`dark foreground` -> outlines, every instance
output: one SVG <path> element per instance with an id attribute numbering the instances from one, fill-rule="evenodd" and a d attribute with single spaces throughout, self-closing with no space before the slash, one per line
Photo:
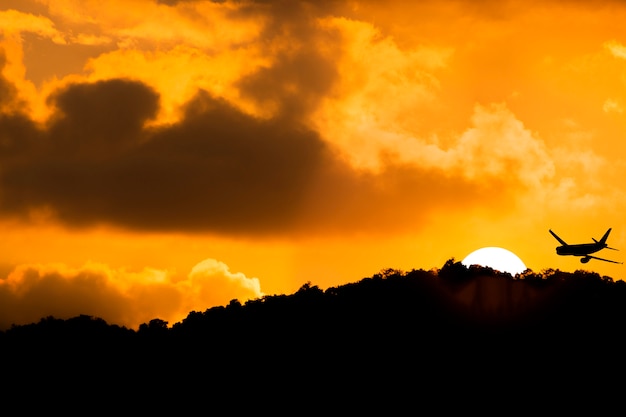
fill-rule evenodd
<path id="1" fill-rule="evenodd" d="M 358 282 L 324 290 L 308 283 L 294 294 L 269 296 L 242 304 L 235 299 L 227 306 L 189 313 L 186 319 L 171 326 L 157 318 L 141 326 L 137 331 L 109 324 L 98 318 L 82 316 L 64 320 L 49 317 L 34 324 L 14 327 L 0 334 L 4 404 L 18 404 L 21 415 L 43 410 L 62 410 L 90 415 L 110 410 L 147 413 L 206 414 L 267 410 L 274 413 L 298 415 L 319 411 L 354 414 L 362 412 L 396 414 L 403 410 L 425 410 L 435 406 L 438 414 L 462 411 L 508 412 L 537 411 L 540 402 L 559 413 L 592 403 L 596 414 L 621 396 L 625 367 L 623 338 L 626 320 L 626 283 L 588 272 L 564 273 L 559 271 L 529 272 L 516 279 L 484 267 L 467 268 L 451 259 L 440 270 L 403 272 L 387 270 Z"/>

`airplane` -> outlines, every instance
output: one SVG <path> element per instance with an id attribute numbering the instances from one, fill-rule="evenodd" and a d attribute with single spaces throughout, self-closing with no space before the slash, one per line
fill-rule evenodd
<path id="1" fill-rule="evenodd" d="M 561 246 L 556 247 L 556 253 L 559 255 L 569 255 L 582 257 L 580 260 L 581 263 L 586 263 L 593 259 L 619 264 L 624 263 L 589 255 L 603 249 L 619 250 L 606 245 L 606 241 L 612 229 L 610 227 L 599 241 L 592 237 L 594 243 L 574 244 L 568 244 L 558 236 L 551 230 L 548 231 L 561 243 Z"/>

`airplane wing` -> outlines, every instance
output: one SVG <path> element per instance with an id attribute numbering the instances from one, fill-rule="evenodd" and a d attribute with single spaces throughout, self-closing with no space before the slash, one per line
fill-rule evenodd
<path id="1" fill-rule="evenodd" d="M 567 243 L 559 237 L 551 230 L 548 231 L 554 236 L 552 237 L 554 237 L 563 245 L 567 246 Z"/>
<path id="2" fill-rule="evenodd" d="M 623 264 L 623 262 L 613 261 L 615 260 L 610 260 L 593 256 L 589 255 L 586 255 L 586 257 L 598 260 L 614 263 L 619 264 Z"/>

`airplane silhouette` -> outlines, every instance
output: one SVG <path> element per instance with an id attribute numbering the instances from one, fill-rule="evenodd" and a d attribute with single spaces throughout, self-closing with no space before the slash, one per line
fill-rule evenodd
<path id="1" fill-rule="evenodd" d="M 606 241 L 612 229 L 610 227 L 599 241 L 592 237 L 594 243 L 574 244 L 568 244 L 558 236 L 551 230 L 548 231 L 561 243 L 561 246 L 556 247 L 556 253 L 559 255 L 564 255 L 581 256 L 580 263 L 586 263 L 593 259 L 620 264 L 624 263 L 616 261 L 597 257 L 589 254 L 605 249 L 618 250 L 607 245 Z"/>

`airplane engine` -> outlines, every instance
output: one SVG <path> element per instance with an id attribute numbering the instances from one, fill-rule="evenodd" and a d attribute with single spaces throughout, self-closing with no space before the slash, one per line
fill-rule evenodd
<path id="1" fill-rule="evenodd" d="M 584 257 L 580 259 L 580 262 L 583 263 L 587 263 L 589 262 L 591 258 L 587 257 Z"/>

